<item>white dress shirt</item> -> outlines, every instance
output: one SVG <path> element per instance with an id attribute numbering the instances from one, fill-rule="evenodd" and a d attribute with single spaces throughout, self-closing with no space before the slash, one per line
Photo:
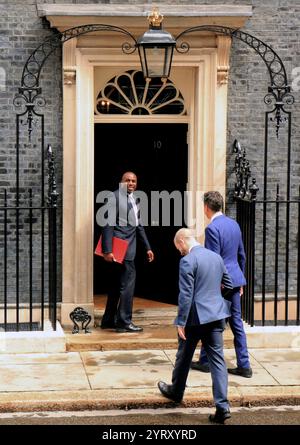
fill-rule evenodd
<path id="1" fill-rule="evenodd" d="M 130 201 L 131 202 L 135 217 L 135 223 L 137 227 L 139 223 L 138 222 L 138 210 L 134 197 L 132 193 L 128 194 L 128 197 Z"/>
<path id="2" fill-rule="evenodd" d="M 223 215 L 222 211 L 220 211 L 216 212 L 211 218 L 211 221 L 214 221 L 212 220 L 219 216 Z"/>

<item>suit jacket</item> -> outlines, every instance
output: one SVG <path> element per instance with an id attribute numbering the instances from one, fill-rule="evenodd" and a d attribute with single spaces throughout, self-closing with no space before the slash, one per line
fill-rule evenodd
<path id="1" fill-rule="evenodd" d="M 222 259 L 219 255 L 199 245 L 192 248 L 189 254 L 181 259 L 179 267 L 179 284 L 178 315 L 174 323 L 178 326 L 195 325 L 204 324 L 230 317 L 230 303 L 222 297 L 221 290 L 221 284 L 228 288 L 232 288 L 231 280 L 227 273 L 226 268 Z"/>
<path id="2" fill-rule="evenodd" d="M 142 242 L 146 250 L 151 250 L 150 245 L 143 226 L 141 224 L 139 218 L 137 226 L 136 224 L 135 213 L 126 191 L 125 192 L 121 190 L 114 191 L 108 204 L 109 210 L 114 217 L 114 225 L 107 224 L 102 230 L 102 249 L 103 253 L 108 253 L 112 252 L 112 240 L 113 236 L 123 239 L 129 242 L 125 258 L 125 260 L 134 260 L 136 253 L 136 241 L 137 235 Z"/>
<path id="3" fill-rule="evenodd" d="M 246 258 L 240 228 L 237 222 L 230 218 L 224 215 L 220 215 L 213 219 L 211 223 L 205 228 L 205 247 L 220 255 L 223 259 L 225 265 L 234 287 L 239 287 L 246 284 L 246 280 L 244 275 Z"/>

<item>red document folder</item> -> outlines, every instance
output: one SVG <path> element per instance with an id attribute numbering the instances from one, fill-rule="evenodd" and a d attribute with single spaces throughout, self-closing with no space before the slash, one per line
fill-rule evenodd
<path id="1" fill-rule="evenodd" d="M 127 251 L 128 245 L 128 241 L 115 237 L 113 237 L 112 242 L 112 252 L 115 258 L 116 262 L 121 263 L 123 263 Z M 102 247 L 102 236 L 100 236 L 95 252 L 96 255 L 103 256 Z"/>

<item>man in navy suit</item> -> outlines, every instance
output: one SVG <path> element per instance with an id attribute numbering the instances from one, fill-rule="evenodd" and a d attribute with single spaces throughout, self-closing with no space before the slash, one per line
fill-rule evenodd
<path id="1" fill-rule="evenodd" d="M 140 221 L 138 209 L 134 195 L 137 185 L 137 176 L 132 172 L 127 172 L 123 174 L 121 181 L 122 186 L 112 194 L 112 199 L 107 212 L 111 212 L 109 219 L 114 221 L 114 224 L 108 222 L 103 228 L 102 233 L 102 250 L 105 261 L 112 263 L 113 272 L 105 310 L 101 324 L 101 329 L 116 328 L 116 332 L 139 332 L 143 330 L 141 327 L 137 326 L 132 323 L 132 310 L 136 273 L 135 269 L 136 241 L 137 235 L 145 247 L 149 263 L 153 261 L 154 256 L 144 229 Z M 112 252 L 112 238 L 115 237 L 128 241 L 128 246 L 125 258 L 122 264 L 117 263 Z"/>
<path id="2" fill-rule="evenodd" d="M 221 284 L 232 289 L 232 284 L 227 272 L 223 261 L 220 256 L 201 246 L 195 239 L 190 229 L 181 229 L 175 234 L 174 244 L 184 257 L 180 260 L 179 273 L 178 315 L 175 321 L 178 332 L 178 348 L 175 365 L 172 376 L 172 382 L 171 386 L 161 381 L 158 384 L 159 389 L 164 396 L 178 403 L 182 400 L 190 367 L 194 352 L 200 339 L 206 351 L 211 370 L 213 395 L 217 411 L 209 417 L 210 421 L 217 423 L 222 423 L 231 416 L 227 397 L 228 377 L 223 351 L 223 332 L 225 324 L 224 319 L 230 315 L 230 303 L 223 298 L 221 292 Z"/>
<path id="3" fill-rule="evenodd" d="M 212 251 L 217 253 L 223 258 L 227 271 L 231 278 L 234 289 L 224 297 L 231 302 L 231 316 L 229 319 L 229 324 L 233 333 L 237 362 L 237 367 L 228 369 L 228 373 L 241 376 L 248 378 L 252 378 L 252 370 L 250 366 L 246 337 L 243 324 L 241 317 L 241 297 L 243 293 L 243 287 L 246 283 L 244 274 L 246 258 L 239 225 L 232 219 L 226 216 L 222 213 L 223 205 L 223 197 L 218 191 L 211 191 L 204 194 L 204 211 L 207 218 L 211 220 L 205 231 L 205 247 Z M 201 347 L 200 357 L 198 362 L 192 362 L 191 368 L 204 372 L 210 372 L 210 367 L 204 349 Z"/>

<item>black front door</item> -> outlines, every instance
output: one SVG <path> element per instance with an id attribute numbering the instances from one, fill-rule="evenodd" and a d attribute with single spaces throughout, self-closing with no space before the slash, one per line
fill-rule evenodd
<path id="1" fill-rule="evenodd" d="M 125 171 L 134 171 L 138 178 L 138 189 L 144 191 L 148 195 L 149 211 L 148 226 L 144 227 L 155 255 L 155 262 L 148 264 L 142 246 L 138 245 L 136 261 L 137 274 L 136 289 L 136 295 L 155 300 L 172 303 L 176 303 L 178 294 L 178 264 L 180 257 L 173 244 L 174 234 L 184 223 L 183 193 L 186 189 L 187 179 L 187 124 L 95 124 L 95 197 L 100 190 L 117 190 L 120 178 Z M 95 256 L 94 267 L 94 294 L 106 293 L 109 279 L 109 266 L 100 258 Z M 170 221 L 168 221 L 168 193 L 174 192 L 182 197 L 182 208 L 177 207 L 177 221 L 174 221 L 173 203 L 171 199 Z M 151 213 L 151 192 L 155 194 L 165 191 L 165 201 L 161 201 L 159 214 Z M 100 230 L 95 220 L 95 246 L 100 235 Z M 95 204 L 95 214 L 100 204 Z M 178 214 L 181 211 L 181 219 Z"/>

